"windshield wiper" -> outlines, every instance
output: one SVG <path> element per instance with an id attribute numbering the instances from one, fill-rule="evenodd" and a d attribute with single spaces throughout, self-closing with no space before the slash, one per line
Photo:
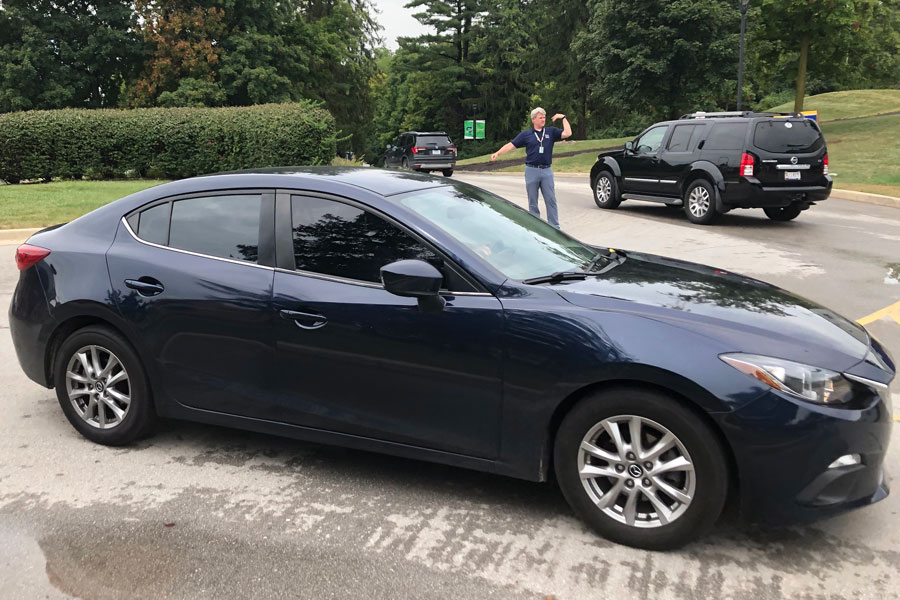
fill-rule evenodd
<path id="1" fill-rule="evenodd" d="M 557 283 L 569 280 L 583 280 L 594 274 L 582 271 L 560 271 L 549 275 L 541 276 L 523 280 L 521 281 L 526 284 Z"/>
<path id="2" fill-rule="evenodd" d="M 583 280 L 590 276 L 597 276 L 603 274 L 621 264 L 626 260 L 626 256 L 624 252 L 610 248 L 608 251 L 598 251 L 598 254 L 588 263 L 583 271 L 561 271 L 548 275 L 522 280 L 524 284 L 558 283 L 569 280 Z M 608 264 L 598 271 L 592 271 L 603 259 L 608 260 Z"/>

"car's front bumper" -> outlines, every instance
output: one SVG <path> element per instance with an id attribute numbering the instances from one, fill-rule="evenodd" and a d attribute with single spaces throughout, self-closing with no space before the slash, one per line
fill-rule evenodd
<path id="1" fill-rule="evenodd" d="M 888 480 L 883 465 L 892 430 L 892 412 L 888 401 L 874 390 L 863 396 L 854 410 L 813 405 L 772 391 L 720 419 L 732 447 L 737 464 L 742 513 L 748 520 L 776 524 L 816 520 L 879 501 L 889 495 Z M 855 464 L 836 464 L 843 457 L 846 462 L 859 461 Z"/>

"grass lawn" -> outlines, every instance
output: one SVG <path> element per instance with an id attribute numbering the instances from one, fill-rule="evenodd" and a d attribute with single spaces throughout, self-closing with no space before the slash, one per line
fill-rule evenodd
<path id="1" fill-rule="evenodd" d="M 626 140 L 633 139 L 630 137 L 617 138 L 590 140 L 569 141 L 569 140 L 557 142 L 554 146 L 554 153 L 558 154 L 566 152 L 589 150 L 595 150 L 615 146 L 621 146 Z M 457 165 L 477 164 L 479 163 L 490 162 L 490 154 L 457 161 Z M 525 155 L 525 149 L 521 148 L 502 155 L 499 160 L 519 159 L 524 161 Z M 554 168 L 556 168 L 556 162 L 577 157 L 569 157 L 561 159 L 554 159 Z M 593 156 L 590 160 L 589 164 L 593 164 L 594 160 L 597 156 Z M 518 171 L 523 171 L 525 166 L 522 166 Z"/>
<path id="2" fill-rule="evenodd" d="M 833 123 L 824 123 L 822 127 L 828 147 L 830 172 L 834 175 L 834 187 L 900 197 L 900 115 L 893 115 Z"/>
<path id="3" fill-rule="evenodd" d="M 157 180 L 125 180 L 121 181 L 65 181 L 46 183 L 7 185 L 0 186 L 0 229 L 40 227 L 70 221 L 98 207 L 130 194 L 164 182 Z"/>
<path id="4" fill-rule="evenodd" d="M 804 99 L 804 110 L 818 110 L 820 123 L 838 119 L 861 117 L 900 111 L 900 90 L 886 89 L 884 90 L 858 90 L 835 92 L 809 96 Z M 793 101 L 771 108 L 772 112 L 792 112 L 794 105 Z"/>

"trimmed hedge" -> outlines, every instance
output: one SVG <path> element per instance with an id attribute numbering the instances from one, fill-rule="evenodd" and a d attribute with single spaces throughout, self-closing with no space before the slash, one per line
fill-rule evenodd
<path id="1" fill-rule="evenodd" d="M 0 115 L 0 179 L 13 183 L 28 179 L 83 178 L 101 179 L 134 177 L 179 178 L 208 173 L 249 168 L 329 164 L 336 154 L 336 128 L 334 119 L 329 112 L 308 102 L 222 108 L 160 108 L 125 110 L 91 110 L 73 109 L 15 112 Z"/>

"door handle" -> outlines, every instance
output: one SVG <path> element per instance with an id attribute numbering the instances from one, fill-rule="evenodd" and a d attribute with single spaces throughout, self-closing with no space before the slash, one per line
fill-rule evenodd
<path id="1" fill-rule="evenodd" d="M 281 309 L 279 313 L 282 318 L 288 320 L 292 320 L 299 327 L 303 329 L 310 330 L 319 329 L 327 324 L 327 318 L 320 314 L 289 310 L 285 309 Z M 306 321 L 308 324 L 301 322 Z"/>
<path id="2" fill-rule="evenodd" d="M 126 279 L 124 282 L 127 288 L 136 290 L 141 296 L 154 296 L 164 292 L 164 287 L 161 282 L 150 277 L 142 277 L 136 280 L 134 279 Z"/>

